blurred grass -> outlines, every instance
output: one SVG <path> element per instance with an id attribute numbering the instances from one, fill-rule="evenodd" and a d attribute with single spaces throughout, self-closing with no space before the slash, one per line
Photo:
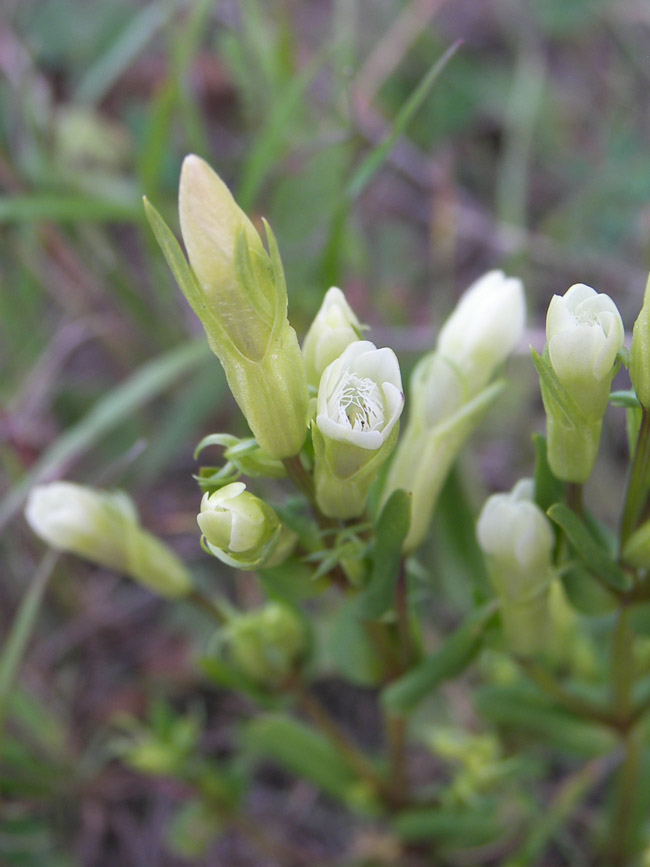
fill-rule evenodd
<path id="1" fill-rule="evenodd" d="M 188 341 L 197 330 L 142 218 L 141 196 L 146 193 L 174 227 L 178 168 L 185 152 L 198 151 L 225 177 L 255 218 L 267 216 L 278 238 L 286 267 L 292 320 L 302 336 L 330 280 L 339 282 L 364 322 L 387 326 L 408 369 L 460 292 L 486 268 L 504 267 L 526 278 L 532 326 L 540 327 L 548 296 L 580 280 L 614 295 L 629 329 L 640 302 L 650 258 L 650 175 L 647 170 L 650 17 L 642 6 L 607 0 L 549 0 L 538 4 L 376 0 L 340 0 L 330 6 L 312 0 L 129 2 L 125 0 L 9 0 L 0 35 L 0 220 L 3 242 L 0 277 L 0 490 L 3 520 L 16 517 L 0 543 L 11 578 L 0 587 L 0 630 L 4 643 L 39 551 L 17 514 L 30 483 L 73 466 L 81 482 L 120 473 L 159 531 L 191 529 L 198 496 L 190 480 L 193 444 L 211 429 L 243 429 L 215 360 Z M 463 610 L 472 591 L 457 584 L 465 571 L 482 578 L 467 528 L 485 487 L 509 487 L 532 456 L 524 437 L 541 418 L 539 403 L 517 385 L 475 441 L 477 456 L 450 481 L 435 530 L 448 542 L 431 553 L 435 576 L 420 592 L 432 610 Z M 70 831 L 50 806 L 18 816 L 0 806 L 0 821 L 38 841 L 30 852 L 0 849 L 7 864 L 35 864 Z M 72 681 L 83 692 L 83 657 L 56 665 L 47 684 L 31 673 L 27 691 L 44 704 Z M 70 629 L 88 613 L 56 594 L 45 601 L 48 629 Z M 81 707 L 68 735 L 84 750 L 91 738 Z M 141 694 L 150 689 L 130 671 L 118 685 Z M 463 44 L 435 81 L 437 61 L 460 39 Z M 30 711 L 7 721 L 18 740 Z M 154 620 L 150 637 L 154 655 L 165 626 Z M 616 480 L 619 467 L 610 458 L 602 476 Z M 75 863 L 55 852 L 47 863 Z M 36 627 L 32 647 L 45 640 Z"/>

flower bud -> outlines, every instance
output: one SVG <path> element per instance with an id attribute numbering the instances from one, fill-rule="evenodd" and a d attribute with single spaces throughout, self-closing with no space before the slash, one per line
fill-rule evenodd
<path id="1" fill-rule="evenodd" d="M 630 377 L 639 401 L 645 409 L 650 409 L 650 277 L 646 286 L 643 306 L 633 328 L 633 336 L 630 354 Z"/>
<path id="2" fill-rule="evenodd" d="M 222 363 L 229 386 L 260 446 L 270 457 L 281 459 L 297 455 L 304 441 L 307 429 L 308 395 L 304 363 L 296 335 L 287 320 L 287 297 L 281 260 L 270 227 L 266 227 L 270 255 L 265 249 L 255 228 L 236 203 L 227 187 L 205 162 L 193 154 L 184 159 L 179 188 L 179 209 L 181 229 L 192 271 L 188 270 L 175 240 L 157 212 L 146 202 L 147 213 L 167 260 L 190 304 L 204 326 L 209 344 Z"/>
<path id="3" fill-rule="evenodd" d="M 436 350 L 428 354 L 418 363 L 411 378 L 409 394 L 409 420 L 390 467 L 382 495 L 384 503 L 395 489 L 403 488 L 412 494 L 411 526 L 403 548 L 407 553 L 415 550 L 423 541 L 444 482 L 461 448 L 500 391 L 500 385 L 487 386 L 494 373 L 521 339 L 525 321 L 525 300 L 521 280 L 506 277 L 501 271 L 491 271 L 478 280 L 465 292 L 456 308 L 441 330 Z"/>
<path id="4" fill-rule="evenodd" d="M 399 418 L 403 408 L 404 398 L 398 361 L 393 351 L 387 348 L 377 349 L 370 341 L 357 341 L 348 346 L 337 360 L 331 363 L 322 374 L 318 394 L 317 416 L 313 433 L 315 453 L 315 485 L 317 502 L 322 512 L 329 517 L 346 519 L 360 516 L 364 509 L 369 488 L 379 469 L 391 452 L 397 439 Z"/>
<path id="5" fill-rule="evenodd" d="M 525 479 L 518 482 L 509 494 L 497 494 L 488 498 L 478 519 L 477 530 L 478 541 L 485 554 L 490 578 L 502 605 L 502 617 L 507 640 L 514 652 L 523 656 L 535 655 L 545 643 L 549 618 L 548 611 L 549 574 L 554 538 L 550 523 L 539 507 L 533 501 L 533 480 Z"/>
<path id="6" fill-rule="evenodd" d="M 256 611 L 233 616 L 226 629 L 226 639 L 230 660 L 246 677 L 261 685 L 274 686 L 286 679 L 306 649 L 306 635 L 303 625 L 290 608 L 273 602 Z"/>
<path id="7" fill-rule="evenodd" d="M 548 361 L 563 392 L 561 405 L 542 377 L 542 392 L 547 418 L 548 459 L 553 473 L 563 481 L 584 483 L 591 473 L 598 449 L 603 417 L 607 406 L 617 355 L 624 343 L 624 327 L 619 313 L 612 299 L 583 284 L 575 284 L 562 296 L 555 295 L 549 305 L 546 324 Z"/>
<path id="8" fill-rule="evenodd" d="M 192 583 L 186 568 L 169 547 L 139 526 L 137 513 L 130 499 L 122 492 L 104 492 L 68 482 L 56 482 L 34 488 L 28 499 L 25 515 L 32 530 L 44 541 L 55 549 L 76 554 L 102 566 L 126 574 L 160 595 L 172 598 L 186 595 L 192 590 Z"/>
<path id="9" fill-rule="evenodd" d="M 322 374 L 326 367 L 340 356 L 349 344 L 361 339 L 362 327 L 353 311 L 348 304 L 342 291 L 338 288 L 332 287 L 327 292 L 320 308 L 304 340 L 303 348 L 308 384 L 317 389 Z"/>
<path id="10" fill-rule="evenodd" d="M 246 484 L 234 481 L 211 494 L 207 493 L 202 497 L 200 513 L 197 520 L 209 551 L 216 557 L 231 566 L 242 569 L 255 569 L 265 564 L 273 553 L 280 537 L 280 522 L 274 510 L 262 500 L 246 490 Z"/>

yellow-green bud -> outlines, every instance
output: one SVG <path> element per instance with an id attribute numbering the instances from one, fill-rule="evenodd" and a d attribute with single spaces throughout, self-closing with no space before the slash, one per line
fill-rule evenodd
<path id="1" fill-rule="evenodd" d="M 384 503 L 395 489 L 405 489 L 412 495 L 411 524 L 404 546 L 404 552 L 414 551 L 424 540 L 440 492 L 451 467 L 463 445 L 499 392 L 499 386 L 486 387 L 497 369 L 518 344 L 525 325 L 525 301 L 522 282 L 518 279 L 506 277 L 501 271 L 490 271 L 470 286 L 441 330 L 436 350 L 426 355 L 417 365 L 411 378 L 409 392 L 409 419 L 406 429 L 397 446 L 382 494 Z"/>
<path id="2" fill-rule="evenodd" d="M 543 384 L 542 394 L 547 415 L 548 460 L 553 473 L 563 481 L 583 483 L 588 479 L 597 455 L 603 417 L 607 406 L 618 351 L 624 346 L 625 332 L 619 312 L 611 298 L 584 284 L 575 284 L 562 296 L 554 295 L 547 312 L 546 329 L 548 358 L 558 380 L 575 407 L 573 414 L 566 402 L 560 412 Z"/>
<path id="3" fill-rule="evenodd" d="M 288 608 L 278 603 L 270 603 L 259 610 L 244 614 L 234 616 L 227 626 L 226 637 L 229 656 L 233 664 L 248 678 L 262 685 L 273 686 L 282 682 L 290 673 L 304 653 L 306 646 L 306 637 L 304 628 L 297 616 Z"/>
<path id="4" fill-rule="evenodd" d="M 207 493 L 202 497 L 201 508 L 197 520 L 209 551 L 216 557 L 231 566 L 242 569 L 256 569 L 267 563 L 273 554 L 279 540 L 281 526 L 275 511 L 262 500 L 246 490 L 246 485 L 241 482 L 233 482 L 211 494 Z"/>
<path id="5" fill-rule="evenodd" d="M 76 554 L 102 566 L 126 574 L 158 594 L 171 598 L 183 596 L 192 591 L 192 583 L 187 569 L 169 547 L 141 527 L 132 501 L 122 492 L 101 491 L 68 482 L 57 482 L 33 488 L 24 514 L 33 531 L 44 541 L 55 549 Z"/>
<path id="6" fill-rule="evenodd" d="M 328 291 L 318 312 L 303 342 L 303 352 L 309 385 L 317 389 L 324 369 L 339 357 L 349 344 L 360 339 L 362 327 L 353 311 L 348 304 L 342 291 L 338 288 L 332 287 Z"/>
<path id="7" fill-rule="evenodd" d="M 329 517 L 346 519 L 360 516 L 364 510 L 369 488 L 379 469 L 391 452 L 397 439 L 399 418 L 403 408 L 404 398 L 398 361 L 393 351 L 387 348 L 378 349 L 370 341 L 356 341 L 348 346 L 341 355 L 324 370 L 319 384 L 317 415 L 313 433 L 315 453 L 315 485 L 317 502 L 322 512 Z"/>
<path id="8" fill-rule="evenodd" d="M 267 226 L 270 255 L 266 251 L 254 226 L 236 203 L 227 187 L 205 161 L 193 154 L 184 159 L 179 188 L 179 211 L 182 235 L 197 285 L 188 298 L 204 327 L 211 347 L 223 365 L 230 388 L 259 444 L 271 457 L 282 459 L 298 453 L 305 439 L 307 427 L 308 395 L 304 363 L 295 332 L 287 320 L 287 297 L 282 266 L 272 234 Z"/>
<path id="9" fill-rule="evenodd" d="M 649 277 L 646 287 L 642 309 L 634 325 L 632 342 L 630 354 L 630 377 L 639 401 L 645 409 L 650 409 L 650 279 Z"/>
<path id="10" fill-rule="evenodd" d="M 477 530 L 478 541 L 485 554 L 490 578 L 502 605 L 502 618 L 507 640 L 514 652 L 523 656 L 533 655 L 543 648 L 547 637 L 549 618 L 548 608 L 549 576 L 554 539 L 550 523 L 539 507 L 533 501 L 533 480 L 525 479 L 517 483 L 510 494 L 497 494 L 488 498 L 478 519 Z"/>

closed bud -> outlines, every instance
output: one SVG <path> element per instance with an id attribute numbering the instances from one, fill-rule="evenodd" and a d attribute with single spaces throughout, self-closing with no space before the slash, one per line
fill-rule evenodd
<path id="1" fill-rule="evenodd" d="M 211 494 L 207 493 L 203 496 L 200 512 L 197 519 L 208 549 L 216 557 L 231 566 L 242 569 L 256 569 L 266 564 L 273 554 L 280 536 L 280 522 L 274 510 L 262 500 L 246 490 L 246 485 L 241 482 L 233 482 Z"/>
<path id="2" fill-rule="evenodd" d="M 639 401 L 645 409 L 650 409 L 650 279 L 649 277 L 646 287 L 643 305 L 640 313 L 634 325 L 632 342 L 630 354 L 630 377 Z"/>
<path id="3" fill-rule="evenodd" d="M 404 398 L 398 361 L 393 351 L 387 348 L 377 349 L 370 341 L 357 341 L 348 346 L 339 358 L 330 364 L 322 374 L 318 394 L 317 415 L 313 433 L 315 453 L 315 485 L 317 502 L 322 512 L 329 517 L 346 519 L 360 516 L 364 510 L 369 488 L 379 469 L 391 452 L 397 439 L 399 418 L 403 408 Z"/>
<path id="4" fill-rule="evenodd" d="M 562 296 L 555 295 L 549 306 L 546 323 L 547 357 L 564 395 L 560 405 L 542 378 L 542 392 L 547 418 L 548 459 L 552 470 L 557 477 L 567 482 L 584 483 L 591 473 L 598 449 L 603 418 L 607 405 L 618 352 L 624 345 L 624 327 L 619 313 L 612 299 L 583 284 L 575 284 Z"/>
<path id="5" fill-rule="evenodd" d="M 338 288 L 332 287 L 328 291 L 318 312 L 304 340 L 303 348 L 308 384 L 317 389 L 322 374 L 326 367 L 340 356 L 349 344 L 361 339 L 362 327 L 353 311 L 348 304 L 342 291 Z"/>
<path id="6" fill-rule="evenodd" d="M 149 219 L 169 263 L 194 311 L 202 322 L 210 345 L 223 365 L 229 386 L 260 446 L 270 457 L 281 459 L 298 454 L 307 432 L 308 395 L 304 363 L 295 332 L 287 321 L 287 296 L 282 265 L 273 235 L 267 225 L 268 254 L 252 223 L 238 206 L 227 187 L 214 171 L 199 156 L 191 155 L 184 159 L 179 188 L 179 209 L 181 229 L 192 271 L 188 272 L 177 245 L 158 213 L 146 202 Z"/>
<path id="7" fill-rule="evenodd" d="M 501 390 L 501 385 L 489 383 L 498 368 L 520 341 L 525 322 L 525 299 L 520 279 L 506 277 L 501 271 L 491 271 L 470 286 L 441 330 L 436 350 L 426 355 L 416 366 L 411 379 L 409 393 L 409 420 L 391 464 L 382 495 L 384 503 L 393 491 L 402 488 L 412 494 L 411 524 L 404 546 L 405 553 L 414 551 L 423 541 L 444 482 L 461 448 Z"/>
<path id="8" fill-rule="evenodd" d="M 549 618 L 548 608 L 549 576 L 554 539 L 550 523 L 539 507 L 532 500 L 533 484 L 530 479 L 518 481 L 510 494 L 497 494 L 488 498 L 478 519 L 477 530 L 478 541 L 485 555 L 491 581 L 501 602 L 502 619 L 508 643 L 516 654 L 529 657 L 542 649 L 546 641 Z"/>
<path id="9" fill-rule="evenodd" d="M 125 574 L 162 596 L 172 598 L 187 595 L 192 589 L 192 583 L 186 568 L 169 547 L 141 527 L 134 505 L 125 493 L 100 491 L 68 482 L 57 482 L 33 488 L 24 514 L 33 531 L 44 541 L 55 549 L 76 554 L 102 566 Z"/>
<path id="10" fill-rule="evenodd" d="M 272 687 L 281 684 L 290 674 L 306 650 L 306 636 L 304 628 L 298 617 L 288 607 L 273 602 L 256 611 L 233 616 L 226 628 L 226 643 L 230 660 L 247 678 L 261 685 Z"/>

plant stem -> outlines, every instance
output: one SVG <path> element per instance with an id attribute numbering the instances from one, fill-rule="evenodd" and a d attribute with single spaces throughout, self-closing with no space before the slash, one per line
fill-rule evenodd
<path id="1" fill-rule="evenodd" d="M 390 773 L 391 800 L 394 806 L 407 803 L 409 786 L 406 761 L 407 743 L 407 722 L 404 717 L 387 714 L 385 720 L 388 745 Z"/>
<path id="2" fill-rule="evenodd" d="M 298 454 L 290 458 L 283 459 L 283 463 L 290 478 L 299 490 L 313 503 L 315 497 L 313 481 L 308 472 L 306 471 Z"/>
<path id="3" fill-rule="evenodd" d="M 583 485 L 579 483 L 566 483 L 566 490 L 567 502 L 569 506 L 578 516 L 582 516 L 583 510 Z"/>
<path id="4" fill-rule="evenodd" d="M 411 665 L 413 658 L 413 650 L 411 636 L 411 631 L 409 621 L 407 579 L 404 558 L 400 562 L 398 578 L 395 591 L 395 607 L 397 618 L 397 628 L 401 659 L 404 671 Z"/>
<path id="5" fill-rule="evenodd" d="M 217 604 L 209 597 L 196 587 L 190 593 L 187 598 L 197 609 L 207 614 L 220 626 L 226 625 L 226 617 Z"/>
<path id="6" fill-rule="evenodd" d="M 314 696 L 309 691 L 304 683 L 298 683 L 294 689 L 301 707 L 324 733 L 349 765 L 376 793 L 385 798 L 387 794 L 386 785 L 368 758 L 348 736 Z"/>
<path id="7" fill-rule="evenodd" d="M 610 852 L 608 864 L 612 867 L 626 867 L 630 862 L 634 840 L 632 834 L 635 817 L 635 805 L 640 779 L 642 748 L 641 736 L 638 727 L 630 730 L 624 735 L 623 742 L 624 758 L 619 770 L 611 817 L 610 844 Z"/>
<path id="8" fill-rule="evenodd" d="M 624 505 L 620 532 L 621 550 L 635 529 L 646 503 L 648 492 L 648 485 L 650 478 L 650 413 L 647 409 L 643 408 L 640 428 L 628 479 L 627 490 Z"/>

